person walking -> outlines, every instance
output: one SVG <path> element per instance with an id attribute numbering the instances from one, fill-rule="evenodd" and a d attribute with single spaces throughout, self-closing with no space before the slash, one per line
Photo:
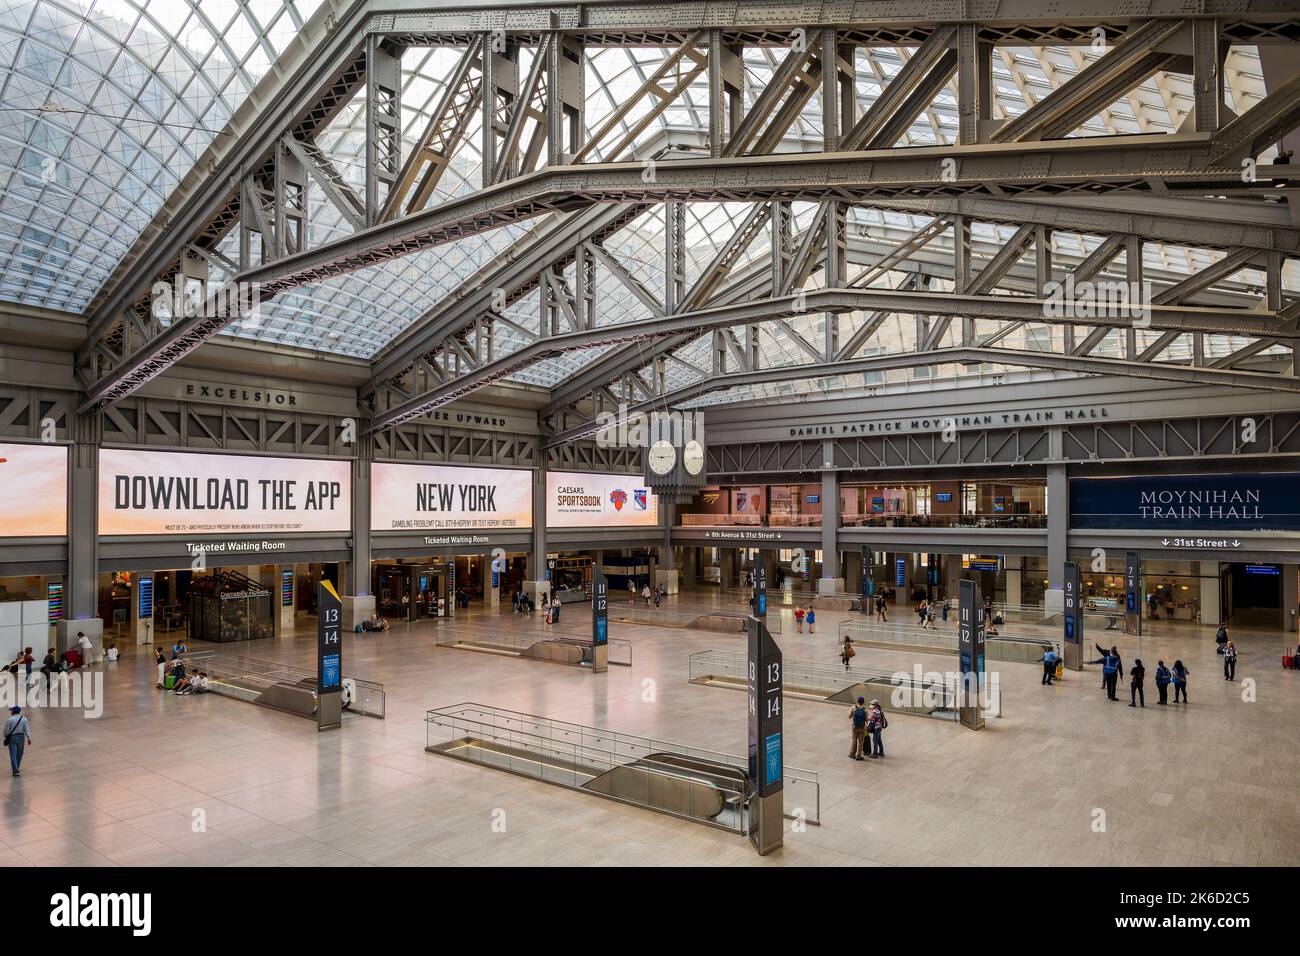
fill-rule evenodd
<path id="1" fill-rule="evenodd" d="M 947 622 L 951 607 L 951 600 L 946 598 L 943 603 L 941 608 L 942 620 L 945 624 Z"/>
<path id="2" fill-rule="evenodd" d="M 647 609 L 650 605 L 651 592 L 648 584 L 644 584 L 642 590 L 642 596 Z"/>
<path id="3" fill-rule="evenodd" d="M 847 672 L 850 668 L 850 661 L 856 654 L 850 637 L 846 635 L 844 639 L 841 651 L 841 660 Z"/>
<path id="4" fill-rule="evenodd" d="M 1175 661 L 1172 667 L 1172 680 L 1174 687 L 1174 702 L 1177 703 L 1180 696 L 1184 704 L 1188 703 L 1186 690 L 1188 681 L 1189 670 L 1180 659 Z"/>
<path id="5" fill-rule="evenodd" d="M 1054 681 L 1057 661 L 1057 656 L 1054 648 L 1051 647 L 1045 652 L 1042 660 L 1043 666 L 1043 672 L 1041 685 L 1052 686 Z"/>
<path id="6" fill-rule="evenodd" d="M 1158 705 L 1167 705 L 1168 701 L 1168 687 L 1172 680 L 1172 676 L 1170 671 L 1163 660 L 1159 660 L 1155 674 L 1155 682 L 1159 696 Z"/>
<path id="7" fill-rule="evenodd" d="M 1230 681 L 1235 681 L 1235 670 L 1238 654 L 1233 642 L 1230 639 L 1225 645 L 1223 650 L 1224 664 L 1224 672 L 1225 680 Z"/>
<path id="8" fill-rule="evenodd" d="M 1216 644 L 1216 653 L 1223 655 L 1226 647 L 1230 642 L 1228 633 L 1225 625 L 1221 623 L 1217 629 L 1215 638 Z"/>
<path id="9" fill-rule="evenodd" d="M 21 714 L 21 708 L 13 705 L 10 709 L 11 716 L 6 720 L 3 731 L 5 745 L 8 749 L 10 758 L 12 774 L 15 777 L 20 775 L 20 768 L 26 745 L 31 743 L 30 725 L 27 717 Z"/>
<path id="10" fill-rule="evenodd" d="M 1130 707 L 1140 706 L 1145 707 L 1144 689 L 1145 669 L 1140 658 L 1135 660 L 1134 665 L 1130 672 Z"/>
<path id="11" fill-rule="evenodd" d="M 794 612 L 794 616 L 798 632 L 803 634 L 803 625 L 805 613 L 802 607 L 797 606 Z"/>
<path id="12" fill-rule="evenodd" d="M 924 628 L 926 623 L 927 611 L 927 606 L 926 602 L 923 598 L 916 607 L 915 611 L 918 617 L 921 627 Z"/>
<path id="13" fill-rule="evenodd" d="M 872 699 L 871 708 L 867 724 L 867 728 L 871 736 L 871 747 L 870 758 L 875 759 L 881 759 L 885 756 L 882 739 L 882 732 L 888 725 L 887 720 L 880 706 L 879 701 Z"/>
<path id="14" fill-rule="evenodd" d="M 879 621 L 883 623 L 887 621 L 887 607 L 885 599 L 883 595 L 879 595 L 876 600 L 876 608 Z"/>
<path id="15" fill-rule="evenodd" d="M 808 632 L 811 636 L 815 631 L 815 612 L 811 605 L 807 611 L 806 618 L 808 628 Z"/>
<path id="16" fill-rule="evenodd" d="M 863 754 L 864 744 L 868 714 L 864 697 L 858 697 L 855 705 L 851 710 L 850 716 L 851 722 L 851 741 L 850 758 L 859 761 L 864 759 Z"/>
<path id="17" fill-rule="evenodd" d="M 165 676 L 167 661 L 164 652 L 161 647 L 156 650 L 156 656 L 155 660 L 157 675 L 157 689 L 164 689 Z"/>

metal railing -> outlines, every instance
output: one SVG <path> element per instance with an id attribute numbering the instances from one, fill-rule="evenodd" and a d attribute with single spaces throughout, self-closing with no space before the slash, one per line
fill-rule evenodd
<path id="1" fill-rule="evenodd" d="M 184 660 L 188 672 L 205 671 L 210 679 L 209 692 L 236 698 L 304 716 L 314 716 L 314 702 L 317 691 L 317 674 L 315 670 L 275 661 L 209 651 L 186 654 Z M 342 682 L 347 703 L 343 713 L 385 718 L 386 695 L 382 684 L 345 675 Z M 285 706 L 295 697 L 301 698 L 302 707 Z"/>
<path id="2" fill-rule="evenodd" d="M 854 643 L 885 648 L 954 654 L 958 653 L 958 638 L 955 620 L 943 627 L 923 628 L 918 625 L 907 625 L 860 621 L 841 621 L 836 629 L 841 644 L 847 635 Z M 990 660 L 1033 663 L 1040 662 L 1046 650 L 1057 645 L 1047 639 L 1006 637 L 986 637 L 985 657 Z"/>
<path id="3" fill-rule="evenodd" d="M 611 605 L 608 610 L 608 620 L 612 623 L 632 624 L 682 628 L 695 627 L 706 630 L 716 630 L 725 633 L 732 632 L 731 621 L 735 622 L 734 633 L 743 633 L 748 616 L 745 612 L 723 608 L 715 609 L 703 608 L 692 610 L 646 607 L 633 604 L 625 606 Z M 770 633 L 781 634 L 781 615 L 769 613 L 765 619 Z M 714 619 L 715 627 L 705 627 L 702 622 L 710 618 Z"/>
<path id="4" fill-rule="evenodd" d="M 437 646 L 461 649 L 508 653 L 513 655 L 581 666 L 591 666 L 591 639 L 578 633 L 554 630 L 513 633 L 505 632 L 498 627 L 449 621 L 435 631 L 435 642 Z M 608 642 L 607 663 L 615 665 L 632 666 L 632 643 L 626 640 L 610 638 Z M 546 644 L 576 649 L 582 655 L 573 661 L 544 654 L 528 654 L 530 650 Z"/>
<path id="5" fill-rule="evenodd" d="M 740 833 L 748 833 L 750 785 L 744 757 L 466 702 L 426 711 L 426 751 L 476 763 Z M 820 824 L 820 781 L 816 773 L 783 766 L 784 815 L 816 825 Z"/>
<path id="6" fill-rule="evenodd" d="M 856 695 L 844 693 L 866 685 L 858 694 L 880 701 L 883 710 L 955 721 L 959 716 L 961 686 L 960 675 L 933 673 L 924 674 L 837 666 L 818 662 L 785 658 L 782 663 L 783 689 L 788 694 L 851 705 Z M 728 651 L 710 650 L 693 654 L 689 658 L 689 680 L 696 684 L 747 688 L 748 659 L 746 655 Z M 999 674 L 987 674 L 980 702 L 983 717 L 992 718 L 1002 717 Z"/>

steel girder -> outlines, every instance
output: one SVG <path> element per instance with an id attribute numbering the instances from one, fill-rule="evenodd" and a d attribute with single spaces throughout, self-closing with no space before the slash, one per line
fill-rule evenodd
<path id="1" fill-rule="evenodd" d="M 955 295 L 923 292 L 871 290 L 841 288 L 699 310 L 546 337 L 376 415 L 372 421 L 375 428 L 416 418 L 529 366 L 561 354 L 608 344 L 651 341 L 687 333 L 694 340 L 701 332 L 763 322 L 780 323 L 794 317 L 816 312 L 837 313 L 858 310 L 936 315 L 958 314 L 966 317 L 1028 322 L 1096 324 L 1111 328 L 1133 327 L 1133 318 L 1125 316 L 1100 316 L 1083 319 L 1047 317 L 1048 303 L 1036 298 L 986 295 L 982 286 L 979 294 Z M 1265 335 L 1300 340 L 1300 333 L 1280 322 L 1276 314 L 1240 309 L 1191 308 L 1157 305 L 1150 309 L 1150 329 L 1186 332 Z"/>

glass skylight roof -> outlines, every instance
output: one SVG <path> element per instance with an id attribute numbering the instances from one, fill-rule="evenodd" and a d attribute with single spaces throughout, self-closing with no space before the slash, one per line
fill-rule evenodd
<path id="1" fill-rule="evenodd" d="M 0 0 L 0 299 L 81 313 L 174 187 L 321 1 L 305 0 Z M 484 265 L 503 255 L 531 226 L 503 228 L 282 295 L 228 330 L 235 337 L 369 358 Z M 1084 48 L 999 48 L 994 59 L 995 117 L 1017 116 L 1100 54 Z M 1082 136 L 1177 130 L 1193 104 L 1190 77 L 1160 73 L 1083 126 Z M 598 48 L 588 52 L 586 123 L 594 131 L 672 51 L 655 48 Z M 406 150 L 411 149 L 437 105 L 460 51 L 416 48 L 403 55 L 402 123 Z M 655 208 L 605 242 L 608 252 L 658 295 L 664 286 L 664 210 Z M 748 212 L 746 204 L 692 204 L 687 207 L 688 283 L 701 272 Z M 359 95 L 318 138 L 318 144 L 359 192 L 364 178 L 364 95 Z M 669 131 L 697 136 L 707 129 L 707 90 L 702 76 L 638 138 L 640 148 Z M 956 137 L 955 80 L 914 123 L 899 145 L 950 144 Z M 432 198 L 434 204 L 477 190 L 481 175 L 477 117 Z M 1264 96 L 1262 74 L 1254 50 L 1235 47 L 1225 65 L 1228 105 L 1240 113 Z M 857 50 L 859 106 L 868 106 L 911 54 L 904 49 Z M 867 244 L 901 240 L 926 224 L 926 217 L 863 208 L 853 212 L 854 232 Z M 648 318 L 646 306 L 604 268 L 598 268 L 599 325 Z M 1172 281 L 1213 261 L 1210 252 L 1146 244 L 1145 265 L 1151 277 Z M 310 246 L 350 234 L 352 228 L 312 181 L 308 187 Z M 550 387 L 590 364 L 605 348 L 553 358 L 515 374 L 515 380 Z M 890 354 L 914 347 L 915 320 L 906 315 L 888 317 L 859 354 Z M 805 363 L 809 355 L 787 331 L 770 324 L 759 333 L 764 366 Z M 666 367 L 670 388 L 696 381 L 711 362 L 708 336 L 684 348 Z M 814 97 L 785 138 L 782 150 L 820 150 L 820 118 Z M 751 102 L 780 63 L 781 50 L 746 49 L 747 99 Z M 998 342 L 1004 348 L 1042 348 L 1062 330 L 1026 325 Z M 1060 233 L 1053 236 L 1055 258 L 1065 264 L 1088 255 L 1097 240 Z M 976 257 L 987 257 L 1013 233 L 1011 227 L 975 227 Z M 536 292 L 513 305 L 506 315 L 515 325 L 536 329 L 540 304 Z M 528 338 L 501 322 L 494 337 L 497 356 L 524 346 Z M 824 333 L 820 314 L 791 321 L 792 332 L 818 344 Z M 873 260 L 869 250 L 851 256 L 850 280 Z M 750 248 L 747 262 L 760 262 L 769 250 L 766 234 Z M 1206 342 L 1216 355 L 1233 351 L 1234 340 L 1219 336 Z M 859 314 L 840 317 L 841 341 L 864 320 Z M 811 222 L 813 206 L 796 207 L 796 231 Z M 907 274 L 897 270 L 874 284 L 899 287 Z M 237 261 L 237 236 L 230 235 L 221 252 Z M 1289 263 L 1283 285 L 1295 290 L 1300 280 Z M 930 247 L 942 255 L 950 239 L 940 235 Z M 1112 354 L 1116 344 L 1108 339 L 1094 354 Z M 754 393 L 784 393 L 785 384 Z"/>

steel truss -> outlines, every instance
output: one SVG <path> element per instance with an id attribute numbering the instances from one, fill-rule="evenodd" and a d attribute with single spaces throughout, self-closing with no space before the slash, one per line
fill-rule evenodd
<path id="1" fill-rule="evenodd" d="M 167 322 L 149 312 L 143 293 L 158 279 L 209 277 L 214 269 L 268 297 L 505 225 L 538 220 L 531 234 L 429 311 L 379 354 L 363 394 L 378 434 L 550 356 L 599 345 L 620 345 L 557 388 L 544 417 L 558 440 L 572 440 L 620 394 L 650 408 L 734 385 L 947 362 L 982 362 L 1296 391 L 1297 307 L 1280 292 L 1284 260 L 1300 255 L 1300 231 L 1268 202 L 1299 172 L 1286 162 L 1241 168 L 1300 124 L 1300 76 L 1238 118 L 1223 106 L 1221 60 L 1231 43 L 1287 43 L 1300 40 L 1300 2 L 1205 0 L 1193 16 L 1106 2 L 1075 19 L 999 5 L 995 21 L 952 20 L 946 3 L 924 0 L 885 18 L 871 4 L 596 4 L 430 10 L 396 0 L 379 12 L 362 2 L 350 8 L 287 79 L 283 98 L 188 190 L 190 205 L 139 244 L 97 301 L 79 363 L 86 409 L 111 407 L 238 319 L 238 308 L 215 297 Z M 1055 319 L 1045 309 L 1044 288 L 1055 279 L 1115 276 L 1141 281 L 1143 242 L 1178 243 L 1227 253 L 1206 271 L 1164 283 L 1150 311 L 1157 340 L 1138 351 L 1136 329 L 1116 318 Z M 1100 35 L 1111 49 L 1011 121 L 995 116 L 990 88 L 991 60 L 1000 45 L 1094 43 Z M 1194 111 L 1182 130 L 1166 135 L 1061 138 L 1162 70 L 1196 77 Z M 667 45 L 674 49 L 609 119 L 589 131 L 582 121 L 585 48 L 618 45 Z M 412 151 L 402 155 L 400 107 L 402 52 L 424 45 L 457 46 L 462 54 Z M 709 89 L 707 157 L 635 156 L 638 137 L 695 82 Z M 684 282 L 684 203 L 748 202 L 752 211 L 693 286 Z M 664 208 L 668 282 L 649 289 L 603 243 L 656 205 Z M 853 206 L 912 213 L 930 220 L 849 280 Z M 315 138 L 364 86 L 366 105 L 365 189 L 350 187 Z M 854 49 L 880 45 L 913 47 L 912 54 L 874 102 L 860 110 L 854 87 Z M 895 148 L 900 137 L 943 91 L 955 88 L 960 128 L 955 146 Z M 431 205 L 440 178 L 476 120 L 482 137 L 483 187 L 473 194 Z M 594 291 L 600 271 L 615 277 L 655 318 L 601 327 Z M 355 230 L 343 239 L 308 248 L 305 191 L 312 181 Z M 904 355 L 862 357 L 885 316 L 916 315 L 916 349 Z M 741 51 L 748 45 L 782 48 L 770 81 L 746 109 Z M 823 119 L 823 152 L 780 152 L 798 113 L 815 100 Z M 1065 326 L 1065 353 L 995 347 L 1030 323 Z M 1082 262 L 1053 260 L 1052 233 L 1101 236 L 1102 245 Z M 779 335 L 809 360 L 805 364 L 762 368 L 760 335 Z M 975 223 L 1014 224 L 1011 240 L 982 258 L 971 254 Z M 539 328 L 524 328 L 504 310 L 535 291 L 542 305 Z M 1253 338 L 1232 354 L 1207 361 L 1203 342 L 1210 333 Z M 1263 301 L 1249 301 L 1231 281 L 1245 267 L 1267 276 Z M 692 367 L 674 354 L 704 334 L 711 336 L 709 369 Z M 766 232 L 772 253 L 760 269 L 737 268 L 746 249 Z M 667 388 L 667 362 L 694 368 L 699 380 L 681 388 Z M 838 316 L 858 309 L 871 313 L 865 325 L 841 339 Z M 497 354 L 497 331 L 507 326 L 527 344 L 508 355 Z M 815 342 L 791 322 L 806 311 L 825 316 Z M 793 231 L 795 202 L 818 204 L 811 229 Z M 1160 359 L 1184 335 L 1194 343 L 1191 364 Z M 1117 328 L 1125 341 L 1122 360 L 1093 354 Z M 227 261 L 216 246 L 237 225 L 239 262 Z M 941 268 L 928 259 L 941 238 L 951 247 Z M 1290 364 L 1257 359 L 1281 346 Z M 818 272 L 823 292 L 801 291 Z M 954 291 L 930 290 L 936 277 Z"/>

